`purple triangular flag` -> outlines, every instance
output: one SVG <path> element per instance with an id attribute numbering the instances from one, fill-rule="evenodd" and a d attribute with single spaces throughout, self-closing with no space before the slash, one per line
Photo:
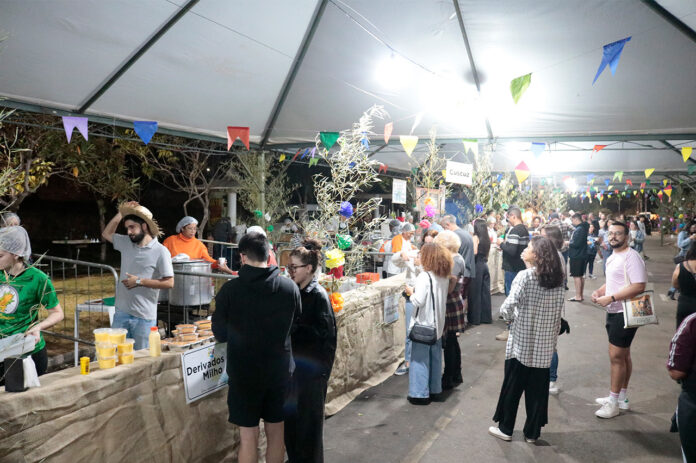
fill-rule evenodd
<path id="1" fill-rule="evenodd" d="M 62 119 L 68 142 L 70 143 L 73 130 L 77 127 L 79 131 L 86 140 L 88 140 L 88 118 L 84 117 L 79 117 L 63 116 Z"/>
<path id="2" fill-rule="evenodd" d="M 310 155 L 311 158 L 314 158 L 316 153 L 317 148 L 316 146 L 312 148 Z"/>
<path id="3" fill-rule="evenodd" d="M 594 84 L 608 63 L 613 76 L 615 74 L 621 54 L 623 50 L 625 43 L 631 40 L 631 36 L 630 36 L 621 40 L 603 46 L 603 54 L 601 63 L 592 84 Z"/>
<path id="4" fill-rule="evenodd" d="M 146 145 L 149 143 L 153 136 L 156 132 L 158 128 L 158 123 L 155 121 L 134 121 L 133 123 L 134 129 L 136 133 Z"/>

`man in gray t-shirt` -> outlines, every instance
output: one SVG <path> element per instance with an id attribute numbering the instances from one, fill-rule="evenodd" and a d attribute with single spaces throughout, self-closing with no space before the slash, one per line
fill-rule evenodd
<path id="1" fill-rule="evenodd" d="M 135 202 L 129 202 L 120 206 L 119 211 L 105 227 L 102 237 L 113 244 L 115 250 L 121 252 L 121 265 L 120 282 L 116 287 L 115 310 L 112 327 L 128 329 L 128 337 L 135 339 L 135 350 L 147 348 L 150 328 L 157 325 L 157 302 L 160 289 L 168 289 L 174 286 L 174 276 L 170 253 L 157 239 L 159 229 L 149 210 Z M 114 233 L 122 219 L 127 230 L 127 236 Z"/>

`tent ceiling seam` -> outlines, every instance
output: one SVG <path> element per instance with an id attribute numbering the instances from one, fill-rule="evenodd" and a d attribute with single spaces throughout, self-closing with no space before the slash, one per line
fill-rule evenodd
<path id="1" fill-rule="evenodd" d="M 683 22 L 654 0 L 641 0 L 641 2 L 675 28 L 681 32 L 694 42 L 696 43 L 696 31 Z"/>

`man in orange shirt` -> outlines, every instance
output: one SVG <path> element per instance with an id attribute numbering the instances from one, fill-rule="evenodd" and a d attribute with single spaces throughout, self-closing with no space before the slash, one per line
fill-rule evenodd
<path id="1" fill-rule="evenodd" d="M 172 257 L 182 254 L 186 254 L 191 259 L 202 259 L 212 263 L 213 268 L 225 273 L 232 274 L 232 270 L 228 267 L 226 263 L 219 263 L 209 255 L 207 248 L 196 236 L 198 222 L 194 217 L 186 216 L 178 222 L 176 229 L 177 235 L 172 235 L 165 239 L 163 244 L 169 251 Z"/>

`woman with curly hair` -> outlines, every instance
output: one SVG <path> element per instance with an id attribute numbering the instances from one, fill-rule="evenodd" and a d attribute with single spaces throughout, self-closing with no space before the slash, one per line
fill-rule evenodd
<path id="1" fill-rule="evenodd" d="M 489 428 L 489 434 L 506 441 L 511 440 L 520 398 L 525 393 L 526 420 L 523 432 L 527 442 L 535 442 L 539 436 L 541 428 L 548 422 L 549 370 L 561 323 L 561 315 L 564 305 L 564 276 L 556 248 L 549 238 L 535 235 L 521 256 L 529 268 L 520 272 L 513 281 L 510 293 L 499 310 L 506 321 L 512 322 L 506 349 L 504 378 L 496 411 L 493 420 L 500 424 Z"/>

